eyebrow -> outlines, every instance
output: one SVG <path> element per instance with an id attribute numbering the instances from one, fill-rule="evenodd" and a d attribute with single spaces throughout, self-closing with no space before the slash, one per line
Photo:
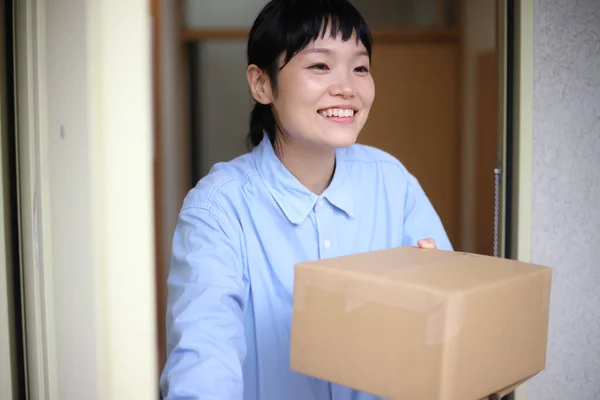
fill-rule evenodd
<path id="1" fill-rule="evenodd" d="M 313 48 L 309 49 L 306 49 L 305 52 L 308 53 L 315 53 L 328 54 L 332 54 L 333 52 L 332 50 L 325 48 Z M 360 50 L 356 52 L 356 57 L 363 56 L 367 56 L 368 58 L 368 52 L 365 50 Z"/>

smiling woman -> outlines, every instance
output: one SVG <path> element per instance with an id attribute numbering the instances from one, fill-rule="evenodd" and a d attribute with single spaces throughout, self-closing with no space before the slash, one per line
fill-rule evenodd
<path id="1" fill-rule="evenodd" d="M 188 194 L 179 215 L 172 248 L 172 261 L 168 276 L 167 341 L 168 358 L 161 377 L 161 388 L 165 400 L 196 398 L 242 399 L 249 400 L 312 399 L 369 400 L 378 398 L 340 385 L 297 374 L 290 370 L 290 335 L 294 270 L 296 263 L 400 246 L 452 249 L 442 223 L 416 178 L 394 157 L 376 148 L 355 144 L 367 120 L 376 94 L 371 72 L 371 33 L 362 15 L 346 0 L 272 0 L 262 9 L 253 26 L 247 43 L 247 83 L 255 103 L 248 136 L 252 151 L 228 162 L 217 163 Z"/>
<path id="2" fill-rule="evenodd" d="M 318 157 L 332 166 L 333 148 L 353 145 L 367 119 L 369 111 L 374 99 L 374 84 L 370 71 L 372 44 L 371 35 L 364 19 L 350 3 L 328 4 L 316 11 L 311 2 L 300 2 L 292 7 L 286 6 L 284 2 L 272 2 L 265 7 L 251 31 L 248 46 L 248 62 L 247 77 L 251 93 L 256 102 L 252 112 L 251 129 L 248 139 L 252 146 L 258 146 L 265 132 L 285 162 L 293 163 L 296 157 Z M 325 190 L 323 186 L 314 188 L 317 192 Z M 304 154 L 297 153 L 300 144 Z M 294 34 L 285 35 L 286 31 Z"/>
<path id="3" fill-rule="evenodd" d="M 247 140 L 253 146 L 259 145 L 265 132 L 285 166 L 308 188 L 318 194 L 322 193 L 331 180 L 335 148 L 347 147 L 354 144 L 367 119 L 374 97 L 374 82 L 370 72 L 372 45 L 370 33 L 364 20 L 350 3 L 343 2 L 335 12 L 330 8 L 325 7 L 315 13 L 310 2 L 285 8 L 281 3 L 270 3 L 264 10 L 251 31 L 248 47 L 248 60 L 247 77 L 251 93 L 256 102 L 252 112 L 251 129 Z M 324 165 L 321 174 L 305 174 L 300 165 L 308 161 L 313 165 Z M 289 37 L 283 34 L 287 30 L 298 33 Z M 304 15 L 306 19 L 298 19 L 297 15 Z M 270 23 L 260 23 L 265 19 Z"/>

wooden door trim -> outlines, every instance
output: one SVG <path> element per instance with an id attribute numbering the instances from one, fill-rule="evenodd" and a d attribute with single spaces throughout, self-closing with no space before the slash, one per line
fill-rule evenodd
<path id="1" fill-rule="evenodd" d="M 162 370 L 166 359 L 166 312 L 167 292 L 166 277 L 169 266 L 169 258 L 172 234 L 174 214 L 174 201 L 180 204 L 190 188 L 189 126 L 186 121 L 189 117 L 188 103 L 189 91 L 189 44 L 179 40 L 179 33 L 184 24 L 181 0 L 149 0 L 153 28 L 152 35 L 152 76 L 154 157 L 153 172 L 154 176 L 155 222 L 155 237 L 156 307 L 158 359 L 159 374 Z M 176 157 L 177 163 L 173 165 L 177 170 L 176 176 L 165 176 L 165 165 L 169 157 Z M 176 105 L 169 115 L 163 108 L 165 100 L 172 97 Z M 165 194 L 169 187 L 168 182 L 177 181 L 177 192 Z M 165 59 L 171 57 L 171 53 L 175 56 L 169 68 Z M 165 151 L 166 140 L 173 137 L 170 147 Z M 175 85 L 175 90 L 165 85 L 165 79 L 169 80 L 169 85 Z M 172 200 L 175 195 L 178 200 Z"/>

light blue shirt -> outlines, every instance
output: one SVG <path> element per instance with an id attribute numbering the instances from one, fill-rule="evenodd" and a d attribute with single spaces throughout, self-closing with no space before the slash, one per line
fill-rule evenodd
<path id="1" fill-rule="evenodd" d="M 439 249 L 452 249 L 439 217 L 418 182 L 395 158 L 380 150 L 360 145 L 336 151 L 336 168 L 331 184 L 321 196 L 311 193 L 287 170 L 276 156 L 267 138 L 251 152 L 229 162 L 217 164 L 185 198 L 174 236 L 171 266 L 168 279 L 167 341 L 168 359 L 161 377 L 161 389 L 165 400 L 373 400 L 377 397 L 292 372 L 290 368 L 290 344 L 294 267 L 295 263 L 406 245 L 415 246 L 418 239 L 434 238 Z"/>

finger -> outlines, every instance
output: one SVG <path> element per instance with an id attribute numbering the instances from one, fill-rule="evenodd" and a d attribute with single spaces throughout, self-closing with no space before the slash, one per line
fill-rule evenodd
<path id="1" fill-rule="evenodd" d="M 436 244 L 433 238 L 427 238 L 426 239 L 422 239 L 417 242 L 417 244 L 419 248 L 428 249 L 434 249 L 436 248 Z"/>

